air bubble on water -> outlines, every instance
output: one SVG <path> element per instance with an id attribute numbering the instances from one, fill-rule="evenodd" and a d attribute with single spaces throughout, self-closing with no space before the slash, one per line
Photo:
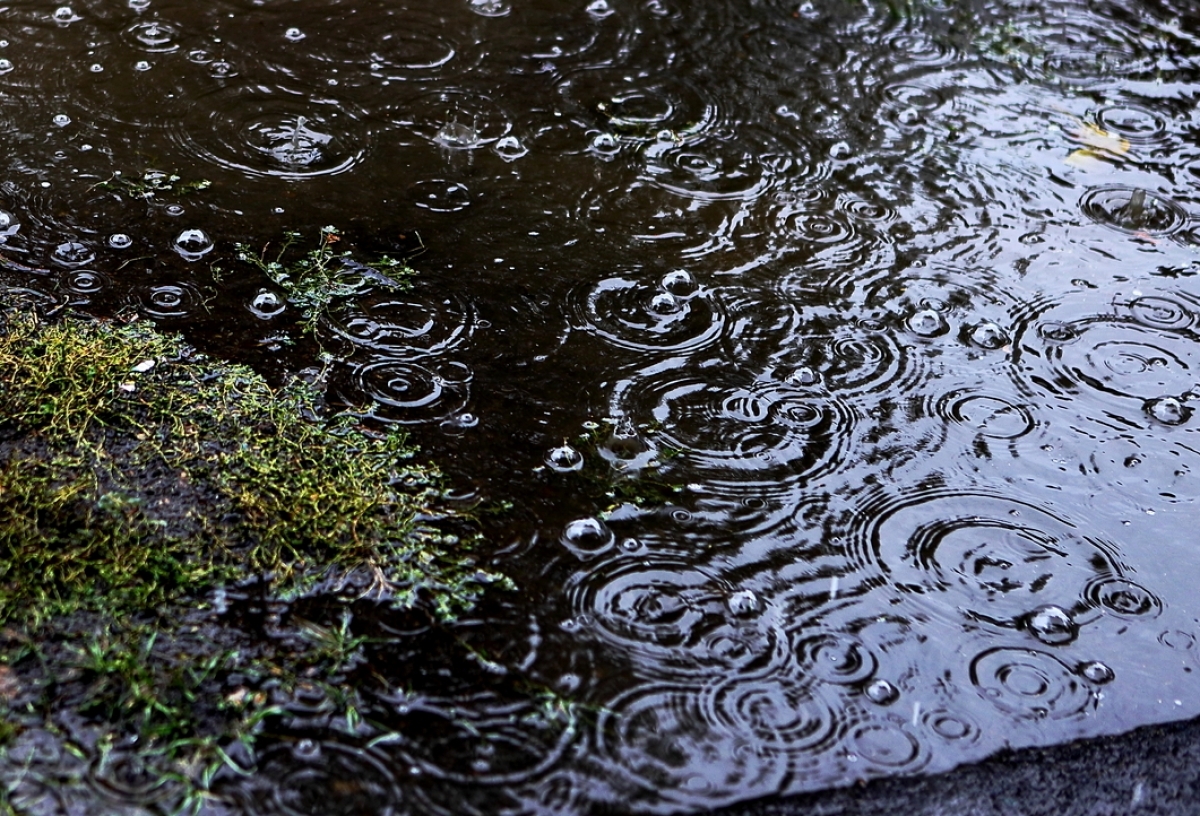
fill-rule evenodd
<path id="1" fill-rule="evenodd" d="M 1115 678 L 1115 674 L 1111 668 L 1102 662 L 1096 661 L 1082 663 L 1077 669 L 1078 673 L 1090 682 L 1100 685 L 1111 682 Z"/>
<path id="2" fill-rule="evenodd" d="M 753 590 L 745 589 L 729 594 L 726 599 L 726 605 L 732 615 L 736 617 L 747 617 L 761 613 L 764 607 L 763 602 Z"/>
<path id="3" fill-rule="evenodd" d="M 134 67 L 136 71 L 143 72 L 150 70 L 152 66 L 150 62 L 144 60 L 140 60 L 135 63 Z"/>
<path id="4" fill-rule="evenodd" d="M 799 386 L 811 386 L 819 383 L 819 376 L 816 371 L 809 367 L 801 367 L 789 374 L 785 379 L 789 384 Z"/>
<path id="5" fill-rule="evenodd" d="M 299 28 L 291 27 L 286 30 L 284 35 L 286 39 L 292 42 L 298 42 L 305 39 L 306 35 Z"/>
<path id="6" fill-rule="evenodd" d="M 14 69 L 14 65 L 11 60 L 4 58 L 6 59 L 0 59 L 0 75 L 9 73 Z"/>
<path id="7" fill-rule="evenodd" d="M 273 318 L 285 310 L 286 304 L 283 298 L 275 292 L 262 287 L 254 296 L 249 303 L 249 310 L 257 317 L 264 320 Z"/>
<path id="8" fill-rule="evenodd" d="M 72 121 L 70 117 L 65 114 L 57 114 L 52 119 L 53 124 L 59 127 L 65 127 L 71 124 Z"/>
<path id="9" fill-rule="evenodd" d="M 1009 344 L 1009 338 L 1006 332 L 999 326 L 992 322 L 983 322 L 972 329 L 970 333 L 970 339 L 973 344 L 981 348 L 992 350 L 1000 349 Z"/>
<path id="10" fill-rule="evenodd" d="M 679 313 L 684 307 L 682 302 L 672 294 L 668 293 L 658 293 L 651 300 L 649 304 L 649 310 L 656 315 L 665 316 Z"/>
<path id="11" fill-rule="evenodd" d="M 165 207 L 164 211 L 168 216 L 175 217 L 182 216 L 186 210 L 182 205 L 176 204 L 170 204 Z"/>
<path id="12" fill-rule="evenodd" d="M 56 246 L 52 253 L 52 260 L 59 265 L 70 268 L 82 266 L 89 264 L 96 259 L 95 253 L 87 246 L 79 242 L 69 241 Z"/>
<path id="13" fill-rule="evenodd" d="M 19 230 L 20 223 L 14 214 L 6 210 L 0 209 L 0 236 L 5 237 L 11 236 Z"/>
<path id="14" fill-rule="evenodd" d="M 508 135 L 499 139 L 494 146 L 494 150 L 500 157 L 506 161 L 513 161 L 526 155 L 529 151 L 516 136 Z"/>
<path id="15" fill-rule="evenodd" d="M 128 0 L 128 7 L 133 10 L 138 11 L 143 11 L 150 7 L 150 0 Z"/>
<path id="16" fill-rule="evenodd" d="M 76 15 L 72 8 L 68 6 L 63 6 L 56 9 L 53 13 L 53 19 L 60 24 L 66 24 L 83 19 Z"/>
<path id="17" fill-rule="evenodd" d="M 1072 642 L 1078 636 L 1078 625 L 1069 612 L 1056 605 L 1046 605 L 1035 610 L 1025 618 L 1025 628 L 1037 639 L 1043 643 L 1050 645 L 1060 645 Z"/>
<path id="18" fill-rule="evenodd" d="M 1189 420 L 1193 412 L 1192 408 L 1187 406 L 1181 399 L 1171 396 L 1151 400 L 1146 403 L 1145 410 L 1155 420 L 1165 425 L 1172 426 L 1182 425 Z"/>
<path id="19" fill-rule="evenodd" d="M 487 17 L 498 17 L 507 15 L 511 11 L 511 7 L 506 0 L 469 0 L 468 4 L 470 8 L 474 13 Z"/>
<path id="20" fill-rule="evenodd" d="M 99 73 L 104 71 L 104 67 L 98 63 L 94 63 L 89 66 L 89 70 L 93 73 Z"/>
<path id="21" fill-rule="evenodd" d="M 578 554 L 585 556 L 596 554 L 613 544 L 615 537 L 609 528 L 600 520 L 590 517 L 585 517 L 571 521 L 564 529 L 561 539 L 562 543 Z"/>
<path id="22" fill-rule="evenodd" d="M 110 247 L 116 249 L 126 249 L 132 245 L 132 238 L 128 234 L 122 233 L 114 233 L 108 237 L 107 242 Z"/>
<path id="23" fill-rule="evenodd" d="M 614 154 L 619 148 L 619 140 L 614 134 L 603 132 L 594 136 L 591 141 L 591 146 L 594 151 L 602 155 L 608 156 Z"/>
<path id="24" fill-rule="evenodd" d="M 614 11 L 608 0 L 592 0 L 587 7 L 588 13 L 594 17 L 599 18 L 604 18 L 610 16 Z"/>
<path id="25" fill-rule="evenodd" d="M 449 417 L 442 421 L 439 427 L 448 432 L 452 433 L 456 433 L 475 428 L 479 423 L 479 419 L 478 415 L 468 412 L 463 412 Z"/>
<path id="26" fill-rule="evenodd" d="M 839 141 L 830 147 L 829 154 L 832 159 L 840 161 L 846 160 L 852 157 L 854 152 L 852 147 L 846 141 Z"/>
<path id="27" fill-rule="evenodd" d="M 908 328 L 916 334 L 923 337 L 935 337 L 946 333 L 949 327 L 943 315 L 932 309 L 923 309 L 910 316 L 907 321 Z"/>
<path id="28" fill-rule="evenodd" d="M 556 472 L 565 473 L 581 470 L 584 464 L 584 457 L 579 451 L 565 443 L 550 450 L 545 457 L 545 464 Z"/>
<path id="29" fill-rule="evenodd" d="M 900 691 L 895 685 L 884 679 L 876 679 L 869 683 L 866 688 L 864 693 L 869 700 L 878 705 L 885 706 L 890 705 L 898 700 L 900 696 Z"/>
<path id="30" fill-rule="evenodd" d="M 664 276 L 661 282 L 662 288 L 667 292 L 677 297 L 687 297 L 694 294 L 698 288 L 696 281 L 690 273 L 684 270 L 675 270 Z"/>
<path id="31" fill-rule="evenodd" d="M 210 237 L 200 229 L 193 228 L 184 230 L 177 237 L 173 247 L 178 254 L 188 261 L 195 261 L 202 257 L 213 249 L 214 244 Z"/>

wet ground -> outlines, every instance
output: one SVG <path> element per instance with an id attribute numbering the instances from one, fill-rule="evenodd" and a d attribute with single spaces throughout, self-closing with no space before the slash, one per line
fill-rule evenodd
<path id="1" fill-rule="evenodd" d="M 519 584 L 446 632 L 363 602 L 349 624 L 372 639 L 362 661 L 387 691 L 365 694 L 361 729 L 334 729 L 319 701 L 296 709 L 247 779 L 219 779 L 225 808 L 250 812 L 314 812 L 310 794 L 326 777 L 367 780 L 342 794 L 343 812 L 689 812 L 762 797 L 950 768 L 1009 747 L 1042 746 L 1200 715 L 1200 563 L 1192 546 L 1200 473 L 1197 147 L 1200 19 L 1186 3 L 573 0 L 96 2 L 62 5 L 16 1 L 0 4 L 0 262 L 17 282 L 99 315 L 134 312 L 276 378 L 326 363 L 330 401 L 406 427 L 453 478 L 456 503 L 489 508 L 490 564 Z M 355 258 L 410 257 L 419 274 L 411 292 L 359 290 L 305 337 L 283 289 L 246 257 L 270 257 L 289 230 L 316 244 L 326 224 Z M 231 627 L 265 614 L 253 597 L 232 594 Z M 127 808 L 155 805 L 109 791 Z"/>

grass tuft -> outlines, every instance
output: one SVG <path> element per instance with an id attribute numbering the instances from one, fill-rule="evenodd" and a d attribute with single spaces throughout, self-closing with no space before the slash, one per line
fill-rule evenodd
<path id="1" fill-rule="evenodd" d="M 274 389 L 247 368 L 211 364 L 189 355 L 181 342 L 142 325 L 124 326 L 77 317 L 46 325 L 31 309 L 5 314 L 0 342 L 0 411 L 11 438 L 0 445 L 0 626 L 33 623 L 79 610 L 141 608 L 254 573 L 270 575 L 280 592 L 293 594 L 331 576 L 367 570 L 378 588 L 401 604 L 415 603 L 424 591 L 446 615 L 469 607 L 484 585 L 499 579 L 474 568 L 465 543 L 441 533 L 436 523 L 457 521 L 437 508 L 440 473 L 417 462 L 402 432 L 367 429 L 348 416 L 314 419 L 317 394 L 302 381 Z"/>

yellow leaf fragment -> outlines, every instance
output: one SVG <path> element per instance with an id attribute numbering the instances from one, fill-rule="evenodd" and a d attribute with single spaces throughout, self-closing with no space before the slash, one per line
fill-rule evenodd
<path id="1" fill-rule="evenodd" d="M 1085 149 L 1094 152 L 1106 153 L 1114 157 L 1121 157 L 1130 151 L 1130 143 L 1126 139 L 1116 136 L 1093 124 L 1082 122 L 1075 129 L 1068 131 L 1068 135 Z"/>

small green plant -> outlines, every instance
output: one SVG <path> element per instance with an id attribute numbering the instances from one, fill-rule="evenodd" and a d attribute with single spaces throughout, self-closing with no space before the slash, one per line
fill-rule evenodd
<path id="1" fill-rule="evenodd" d="M 342 240 L 335 226 L 326 226 L 321 229 L 317 246 L 306 251 L 297 250 L 303 236 L 298 232 L 289 232 L 281 245 L 270 255 L 270 244 L 257 253 L 244 244 L 238 245 L 238 258 L 258 269 L 286 292 L 289 301 L 299 309 L 304 329 L 311 334 L 320 319 L 348 300 L 376 290 L 401 290 L 407 288 L 413 270 L 400 261 L 386 256 L 367 264 L 356 261 L 348 251 L 337 252 L 336 245 Z"/>
<path id="2" fill-rule="evenodd" d="M 179 175 L 155 170 L 145 170 L 140 177 L 125 176 L 121 171 L 116 171 L 109 178 L 94 185 L 91 189 L 102 189 L 114 192 L 133 199 L 149 200 L 161 194 L 185 195 L 206 189 L 212 185 L 209 180 L 183 181 Z"/>

